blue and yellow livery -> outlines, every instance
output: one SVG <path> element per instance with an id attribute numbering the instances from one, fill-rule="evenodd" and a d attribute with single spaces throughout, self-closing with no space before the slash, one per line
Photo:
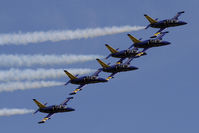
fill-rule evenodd
<path id="1" fill-rule="evenodd" d="M 130 48 L 132 47 L 139 48 L 143 48 L 143 51 L 141 52 L 144 52 L 148 49 L 154 47 L 158 47 L 168 45 L 171 43 L 167 41 L 164 41 L 162 40 L 164 35 L 168 33 L 168 31 L 165 32 L 161 32 L 155 39 L 150 39 L 142 41 L 136 41 L 137 39 L 130 34 L 128 34 L 128 37 L 132 40 L 134 44 L 133 45 L 132 44 Z"/>
<path id="2" fill-rule="evenodd" d="M 109 73 L 111 73 L 110 77 L 109 75 L 107 79 L 108 80 L 112 78 L 113 78 L 114 75 L 120 72 L 124 72 L 128 71 L 137 70 L 138 68 L 133 66 L 129 66 L 129 62 L 127 63 L 122 64 L 118 64 L 112 65 L 110 66 L 99 59 L 96 59 L 98 62 L 102 67 L 103 68 L 99 68 L 103 71 Z"/>
<path id="3" fill-rule="evenodd" d="M 67 74 L 66 75 L 71 79 L 64 85 L 68 85 L 66 84 L 70 83 L 79 85 L 78 88 L 74 89 L 76 90 L 71 93 L 70 94 L 70 95 L 74 95 L 75 94 L 79 91 L 82 90 L 82 87 L 88 84 L 98 83 L 102 83 L 107 82 L 109 81 L 103 78 L 98 77 L 98 74 L 103 70 L 99 70 L 99 68 L 95 73 L 90 76 L 85 76 L 79 77 L 79 78 L 73 75 L 66 70 L 63 71 Z"/>
<path id="4" fill-rule="evenodd" d="M 73 99 L 73 97 L 68 97 L 65 101 L 58 105 L 45 106 L 47 105 L 47 103 L 43 104 L 41 103 L 35 99 L 33 99 L 33 100 L 39 108 L 40 109 L 38 109 L 32 114 L 36 114 L 38 111 L 43 113 L 47 113 L 49 114 L 45 117 L 39 122 L 38 122 L 39 124 L 44 123 L 47 121 L 45 120 L 49 120 L 51 116 L 55 113 L 69 112 L 74 111 L 76 110 L 72 108 L 66 106 L 69 100 Z"/>
<path id="5" fill-rule="evenodd" d="M 174 18 L 162 20 L 160 21 L 156 21 L 159 19 L 154 19 L 149 16 L 146 14 L 144 15 L 149 22 L 150 24 L 144 29 L 150 28 L 148 27 L 157 28 L 161 28 L 156 32 L 157 33 L 153 35 L 155 36 L 150 37 L 152 38 L 156 37 L 157 34 L 158 33 L 162 32 L 163 30 L 169 27 L 174 27 L 183 25 L 187 24 L 187 22 L 181 21 L 178 20 L 178 17 L 185 12 L 183 11 L 179 12 L 173 17 Z"/>

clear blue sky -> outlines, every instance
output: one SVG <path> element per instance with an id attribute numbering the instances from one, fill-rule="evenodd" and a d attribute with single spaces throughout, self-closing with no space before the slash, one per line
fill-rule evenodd
<path id="1" fill-rule="evenodd" d="M 75 108 L 75 112 L 59 114 L 54 115 L 52 119 L 41 125 L 36 123 L 46 115 L 39 113 L 34 116 L 31 114 L 6 117 L 0 117 L 0 129 L 2 133 L 24 132 L 33 133 L 47 132 L 90 133 L 119 133 L 123 132 L 130 133 L 199 133 L 199 107 L 198 103 L 199 99 L 198 95 L 199 91 L 198 84 L 199 79 L 198 74 L 199 63 L 197 58 L 199 46 L 197 41 L 198 37 L 198 10 L 199 0 L 193 0 L 186 1 L 176 0 L 115 0 L 70 0 L 15 0 L 0 0 L 0 33 L 5 33 L 55 30 L 64 29 L 91 28 L 109 26 L 132 25 L 137 25 L 144 26 L 148 24 L 147 20 L 142 15 L 146 13 L 155 18 L 163 19 L 173 17 L 179 11 L 185 10 L 185 13 L 179 18 L 188 22 L 188 25 L 169 29 L 170 33 L 163 38 L 173 43 L 169 46 L 150 49 L 147 56 L 141 58 L 133 61 L 132 65 L 139 67 L 137 71 L 116 75 L 116 78 L 105 84 L 99 84 L 86 86 L 83 91 L 76 95 L 73 101 L 69 102 L 69 106 Z M 1 54 L 93 54 L 107 55 L 108 51 L 104 46 L 105 42 L 116 48 L 125 49 L 131 45 L 131 41 L 127 38 L 126 33 L 119 34 L 89 39 L 62 41 L 54 43 L 48 42 L 37 44 L 31 44 L 27 46 L 1 46 L 0 51 Z M 37 109 L 36 105 L 32 102 L 32 98 L 36 98 L 41 101 L 51 104 L 60 104 L 76 86 L 74 85 L 58 87 L 36 89 L 31 90 L 0 93 L 0 108 L 22 108 Z M 77 68 L 81 67 L 96 68 L 100 66 L 95 61 L 83 64 L 76 64 L 68 66 L 56 66 L 53 68 L 65 68 L 72 67 Z M 137 37 L 146 39 L 156 31 L 156 29 L 148 28 L 150 29 L 132 33 Z M 117 60 L 114 59 L 108 59 L 113 63 Z M 63 78 L 58 81 L 65 81 L 67 78 Z M 101 74 L 100 76 L 104 77 L 108 74 Z"/>

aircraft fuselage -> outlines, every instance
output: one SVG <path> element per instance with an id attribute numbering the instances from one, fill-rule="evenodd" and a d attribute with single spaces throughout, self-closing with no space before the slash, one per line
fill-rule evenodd
<path id="1" fill-rule="evenodd" d="M 120 64 L 118 65 L 114 65 L 106 68 L 102 68 L 104 72 L 114 73 L 117 72 L 121 72 L 130 71 L 138 69 L 137 67 L 131 66 Z"/>
<path id="2" fill-rule="evenodd" d="M 72 108 L 59 105 L 52 105 L 54 106 L 49 106 L 44 108 L 40 108 L 39 111 L 43 113 L 54 113 L 67 112 L 75 111 L 76 110 Z"/>
<path id="3" fill-rule="evenodd" d="M 151 27 L 156 28 L 163 28 L 174 27 L 183 25 L 188 24 L 186 22 L 182 21 L 175 20 L 169 19 L 165 20 L 163 20 L 156 23 L 151 24 Z"/>
<path id="4" fill-rule="evenodd" d="M 139 53 L 141 53 L 133 50 L 127 49 L 129 50 L 123 50 L 116 53 L 111 54 L 112 57 L 119 58 L 126 58 L 135 57 L 136 58 L 142 56 L 147 54 L 145 53 L 140 54 L 140 56 L 138 56 Z"/>
<path id="5" fill-rule="evenodd" d="M 85 76 L 83 77 L 82 77 L 72 80 L 71 81 L 72 84 L 79 84 L 77 85 L 86 84 L 98 83 L 103 82 L 107 82 L 107 80 L 103 78 L 100 78 L 96 76 Z"/>
<path id="6" fill-rule="evenodd" d="M 137 48 L 147 48 L 156 47 L 168 45 L 171 43 L 167 41 L 164 41 L 156 39 L 151 39 L 149 40 L 143 41 L 139 43 L 135 43 L 134 46 Z"/>

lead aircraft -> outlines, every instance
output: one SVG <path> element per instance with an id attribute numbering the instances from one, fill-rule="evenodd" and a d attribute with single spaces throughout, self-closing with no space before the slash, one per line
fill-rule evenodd
<path id="1" fill-rule="evenodd" d="M 183 25 L 187 24 L 187 22 L 181 21 L 178 20 L 178 18 L 182 13 L 183 15 L 184 11 L 180 11 L 182 12 L 178 12 L 173 18 L 169 19 L 168 19 L 157 21 L 159 19 L 154 19 L 149 16 L 146 14 L 144 15 L 146 18 L 150 23 L 145 29 L 150 28 L 148 27 L 157 28 L 161 28 L 150 38 L 155 38 L 159 33 L 160 35 L 160 31 L 161 32 L 165 29 L 169 27 L 174 27 Z"/>
<path id="2" fill-rule="evenodd" d="M 68 112 L 75 111 L 75 109 L 71 108 L 66 106 L 69 100 L 74 98 L 72 97 L 68 97 L 64 102 L 58 105 L 47 106 L 46 107 L 47 103 L 43 104 L 41 103 L 35 99 L 33 99 L 33 100 L 39 108 L 39 109 L 34 112 L 33 114 L 36 114 L 38 111 L 44 113 L 48 113 L 48 115 L 43 119 L 39 122 L 38 122 L 39 124 L 44 123 L 45 123 L 45 121 L 50 119 L 51 116 L 55 113 Z"/>

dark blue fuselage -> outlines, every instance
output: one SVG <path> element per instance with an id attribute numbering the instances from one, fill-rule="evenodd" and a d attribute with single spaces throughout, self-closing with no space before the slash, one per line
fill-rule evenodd
<path id="1" fill-rule="evenodd" d="M 79 84 L 77 85 L 86 84 L 97 83 L 104 82 L 108 82 L 106 79 L 97 77 L 98 76 L 85 76 L 75 79 L 71 80 L 71 83 L 74 84 Z"/>
<path id="2" fill-rule="evenodd" d="M 43 113 L 54 113 L 67 112 L 75 111 L 75 109 L 68 107 L 67 107 L 60 105 L 51 105 L 53 106 L 49 106 L 44 108 L 40 108 L 39 111 Z"/>
<path id="3" fill-rule="evenodd" d="M 156 23 L 150 24 L 151 27 L 156 28 L 165 28 L 179 26 L 187 24 L 186 22 L 182 21 L 175 20 L 169 19 L 165 20 L 163 20 Z"/>
<path id="4" fill-rule="evenodd" d="M 139 56 L 136 55 L 139 54 L 140 52 L 138 52 L 134 50 L 130 50 L 129 48 L 128 50 L 123 50 L 116 53 L 112 53 L 111 56 L 116 58 L 130 58 L 130 57 L 135 57 L 135 58 Z M 144 53 L 141 55 L 142 56 L 142 55 L 146 55 L 146 53 Z M 139 57 L 140 57 L 140 56 Z"/>
<path id="5" fill-rule="evenodd" d="M 113 73 L 122 72 L 135 70 L 139 69 L 137 67 L 131 66 L 120 64 L 119 65 L 115 65 L 105 68 L 103 68 L 101 69 L 105 72 Z"/>
<path id="6" fill-rule="evenodd" d="M 134 46 L 137 48 L 145 48 L 143 49 L 147 48 L 156 47 L 168 45 L 171 43 L 167 41 L 164 41 L 156 39 L 149 39 L 151 40 L 146 40 L 139 43 L 135 43 Z"/>

